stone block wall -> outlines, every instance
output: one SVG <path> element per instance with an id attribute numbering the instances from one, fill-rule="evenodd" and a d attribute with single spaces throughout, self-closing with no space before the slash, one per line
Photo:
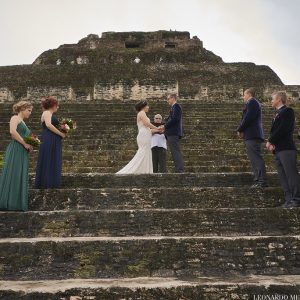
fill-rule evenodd
<path id="1" fill-rule="evenodd" d="M 299 102 L 300 89 L 300 85 L 291 85 L 279 86 L 275 85 L 273 86 L 269 86 L 264 89 L 264 97 L 268 100 L 269 100 L 273 92 L 280 91 L 284 91 L 287 93 L 288 99 L 291 102 L 295 102 L 295 101 Z"/>
<path id="2" fill-rule="evenodd" d="M 13 93 L 7 88 L 5 87 L 1 88 L 0 86 L 0 103 L 4 102 L 13 101 L 14 101 L 14 98 Z"/>
<path id="3" fill-rule="evenodd" d="M 198 92 L 194 93 L 194 95 L 187 90 L 183 93 L 181 93 L 181 89 L 179 87 L 179 97 L 182 99 L 190 99 L 202 101 L 217 102 L 236 102 L 240 101 L 244 91 L 247 87 L 240 85 L 204 85 L 198 87 Z M 261 86 L 252 86 L 256 91 L 258 99 L 263 102 L 268 102 L 272 94 L 277 91 L 286 91 L 287 95 L 290 102 L 300 101 L 299 97 L 300 93 L 300 85 L 284 85 L 286 86 L 278 85 L 270 85 L 265 87 Z"/>
<path id="4" fill-rule="evenodd" d="M 102 37 L 98 39 L 95 35 L 91 35 L 79 41 L 79 44 L 86 44 L 91 49 L 91 41 L 92 41 L 102 47 L 113 44 L 117 47 L 121 49 L 125 48 L 127 43 L 135 43 L 139 49 L 139 47 L 146 50 L 157 49 L 159 48 L 162 49 L 168 48 L 167 44 L 171 45 L 177 49 L 186 49 L 195 47 L 201 49 L 203 48 L 203 42 L 196 36 L 191 39 L 189 32 L 165 31 L 159 31 L 155 32 L 106 32 L 102 33 Z M 94 47 L 98 47 L 93 45 Z"/>
<path id="5" fill-rule="evenodd" d="M 197 85 L 189 87 L 182 86 L 178 81 L 162 81 L 144 80 L 142 81 L 134 80 L 127 82 L 99 82 L 89 88 L 75 89 L 71 86 L 57 87 L 27 87 L 27 93 L 23 96 L 37 103 L 44 97 L 49 95 L 54 96 L 61 101 L 76 101 L 81 102 L 95 100 L 135 100 L 137 101 L 143 99 L 147 100 L 164 99 L 169 94 L 173 93 L 178 95 L 181 100 L 196 100 L 210 102 L 240 102 L 244 91 L 247 87 L 240 85 Z M 299 98 L 300 92 L 300 85 L 288 85 L 284 86 L 276 85 L 261 87 L 255 87 L 257 92 L 257 98 L 264 102 L 269 101 L 273 92 L 282 90 L 287 92 L 290 102 L 300 102 Z M 20 100 L 19 97 L 15 97 L 13 92 L 9 89 L 5 87 L 0 88 L 0 103 L 7 102 L 14 102 Z"/>
<path id="6" fill-rule="evenodd" d="M 290 100 L 293 101 L 300 101 L 300 85 L 287 85 L 286 87 L 285 85 L 286 91 Z"/>
<path id="7" fill-rule="evenodd" d="M 133 81 L 132 83 L 128 83 L 120 82 L 114 84 L 108 83 L 99 83 L 95 84 L 93 96 L 94 100 L 118 100 L 129 99 L 133 100 L 148 99 L 160 99 L 165 98 L 167 94 L 171 93 L 178 94 L 178 82 L 176 81 L 162 82 L 164 83 L 154 82 L 150 81 L 146 82 Z"/>
<path id="8" fill-rule="evenodd" d="M 54 96 L 60 101 L 71 101 L 76 99 L 76 97 L 72 87 L 28 87 L 27 92 L 27 98 L 33 101 L 40 101 L 43 97 L 50 96 Z"/>

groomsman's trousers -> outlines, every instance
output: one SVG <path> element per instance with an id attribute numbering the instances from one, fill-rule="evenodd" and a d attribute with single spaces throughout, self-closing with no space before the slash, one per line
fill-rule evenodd
<path id="1" fill-rule="evenodd" d="M 280 180 L 282 186 L 284 190 L 285 198 L 286 203 L 293 201 L 300 204 L 300 178 L 297 167 L 297 150 L 284 150 L 275 153 L 275 159 Z"/>
<path id="2" fill-rule="evenodd" d="M 171 152 L 172 157 L 175 167 L 175 171 L 178 173 L 183 173 L 184 171 L 184 165 L 182 153 L 181 154 L 180 140 L 179 136 L 167 136 L 167 140 L 168 146 Z"/>
<path id="3" fill-rule="evenodd" d="M 266 172 L 265 163 L 262 156 L 261 151 L 261 149 L 263 141 L 259 139 L 252 139 L 250 140 L 245 140 L 245 144 L 247 152 L 248 157 L 251 163 L 253 172 L 254 174 L 254 181 L 258 183 L 263 185 L 266 184 Z"/>
<path id="4" fill-rule="evenodd" d="M 166 149 L 162 147 L 153 147 L 152 150 L 153 171 L 155 173 L 165 173 L 167 172 L 166 163 Z"/>

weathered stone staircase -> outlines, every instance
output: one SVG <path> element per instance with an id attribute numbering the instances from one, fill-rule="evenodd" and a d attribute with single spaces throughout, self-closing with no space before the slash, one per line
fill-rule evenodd
<path id="1" fill-rule="evenodd" d="M 69 173 L 92 173 L 96 172 L 107 173 L 114 173 L 128 162 L 136 152 L 136 139 L 137 129 L 135 123 L 134 101 L 125 103 L 105 101 L 100 103 L 68 104 L 62 104 L 59 115 L 72 118 L 78 122 L 78 130 L 72 133 L 64 142 L 64 160 L 63 171 Z M 184 101 L 182 104 L 184 111 L 185 137 L 182 141 L 182 145 L 187 172 L 240 172 L 249 171 L 249 164 L 242 141 L 236 137 L 236 129 L 240 119 L 243 104 L 235 103 L 202 103 L 198 101 Z M 11 105 L 1 105 L 0 115 L 1 143 L 0 151 L 3 152 L 10 139 L 7 126 L 11 113 Z M 27 123 L 34 133 L 39 134 L 41 130 L 39 120 L 42 110 L 38 104 L 34 110 L 32 118 Z M 149 116 L 153 117 L 154 113 L 160 113 L 164 116 L 168 115 L 169 106 L 164 101 L 150 103 L 151 109 Z M 264 111 L 264 121 L 266 136 L 269 131 L 274 110 L 265 104 Z M 265 158 L 269 171 L 274 171 L 273 156 L 265 152 Z M 31 172 L 35 171 L 37 151 L 31 157 Z M 168 163 L 169 171 L 173 171 L 173 165 L 169 157 Z M 300 107 L 295 109 L 300 114 Z"/>
<path id="2" fill-rule="evenodd" d="M 31 158 L 30 194 L 30 211 L 25 213 L 13 212 L 0 212 L 0 299 L 246 299 L 255 299 L 254 295 L 300 295 L 300 230 L 299 209 L 283 209 L 275 207 L 282 202 L 282 194 L 270 154 L 265 153 L 270 186 L 262 191 L 249 189 L 252 178 L 242 142 L 235 137 L 235 128 L 239 121 L 242 104 L 224 103 L 200 103 L 196 101 L 186 101 L 182 103 L 185 114 L 186 137 L 181 141 L 188 173 L 118 176 L 113 174 L 130 160 L 136 149 L 133 103 L 107 102 L 76 104 L 62 104 L 60 115 L 74 118 L 78 124 L 78 130 L 70 135 L 64 142 L 64 165 L 63 188 L 58 190 L 36 190 L 32 188 L 36 156 L 35 152 Z M 10 106 L 2 105 L 0 109 L 1 152 L 9 140 L 7 129 Z M 165 102 L 150 103 L 152 109 L 150 115 L 157 113 L 167 114 L 168 108 Z M 37 106 L 29 125 L 37 134 L 41 128 L 38 122 L 40 110 Z M 265 130 L 269 128 L 273 112 L 266 104 L 264 108 Z M 172 165 L 170 158 L 168 164 L 171 173 Z"/>

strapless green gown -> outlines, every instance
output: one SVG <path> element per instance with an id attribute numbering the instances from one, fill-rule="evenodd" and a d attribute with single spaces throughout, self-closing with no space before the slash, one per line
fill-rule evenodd
<path id="1" fill-rule="evenodd" d="M 12 140 L 7 148 L 4 159 L 4 164 L 1 176 L 0 177 L 0 210 L 15 210 L 28 211 L 28 175 L 29 157 L 28 152 L 18 141 Z M 17 131 L 23 138 L 28 136 L 31 132 L 23 121 L 17 125 Z"/>

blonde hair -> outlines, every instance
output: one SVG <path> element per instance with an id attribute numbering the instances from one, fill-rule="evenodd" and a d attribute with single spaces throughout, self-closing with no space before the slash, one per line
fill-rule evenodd
<path id="1" fill-rule="evenodd" d="M 34 106 L 28 101 L 23 100 L 13 105 L 13 113 L 19 114 L 18 113 L 25 110 L 29 108 L 31 108 Z"/>
<path id="2" fill-rule="evenodd" d="M 279 92 L 274 92 L 272 95 L 272 96 L 277 97 L 279 97 L 284 105 L 285 104 L 286 104 L 288 99 L 287 96 L 286 92 L 284 91 L 277 91 Z"/>

